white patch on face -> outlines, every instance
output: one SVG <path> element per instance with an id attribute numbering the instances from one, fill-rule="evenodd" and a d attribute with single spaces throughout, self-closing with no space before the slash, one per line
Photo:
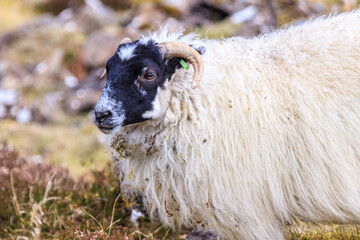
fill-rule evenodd
<path id="1" fill-rule="evenodd" d="M 123 47 L 117 51 L 117 55 L 119 56 L 122 61 L 131 59 L 131 58 L 135 56 L 135 55 L 134 51 L 137 46 L 136 43 L 135 45 L 131 45 L 124 47 Z"/>
<path id="2" fill-rule="evenodd" d="M 156 96 L 152 104 L 152 110 L 147 111 L 142 114 L 143 119 L 144 118 L 155 119 L 159 119 L 164 113 L 167 107 L 163 105 L 167 104 L 168 100 L 162 99 L 164 98 L 166 94 L 164 96 L 163 92 L 167 91 L 165 90 L 164 90 L 159 87 L 158 87 Z"/>
<path id="3" fill-rule="evenodd" d="M 143 96 L 147 95 L 147 93 L 141 85 L 139 89 L 141 95 Z"/>
<path id="4" fill-rule="evenodd" d="M 151 37 L 144 37 L 139 40 L 140 44 L 145 45 L 149 44 L 148 43 L 151 39 Z"/>
<path id="5" fill-rule="evenodd" d="M 144 90 L 143 86 L 140 85 L 139 80 L 138 78 L 137 81 L 136 79 L 134 83 L 135 85 L 138 89 L 139 89 L 140 93 L 143 97 L 146 95 L 147 95 L 147 93 L 145 89 Z"/>

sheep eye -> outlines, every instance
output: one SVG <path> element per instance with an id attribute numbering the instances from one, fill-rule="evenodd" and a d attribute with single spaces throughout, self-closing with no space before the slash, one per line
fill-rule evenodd
<path id="1" fill-rule="evenodd" d="M 144 77 L 146 80 L 150 80 L 154 79 L 155 75 L 154 73 L 150 72 L 149 73 L 145 73 L 144 76 Z"/>
<path id="2" fill-rule="evenodd" d="M 153 81 L 157 76 L 155 69 L 148 67 L 144 67 L 141 71 L 140 80 L 143 81 Z"/>

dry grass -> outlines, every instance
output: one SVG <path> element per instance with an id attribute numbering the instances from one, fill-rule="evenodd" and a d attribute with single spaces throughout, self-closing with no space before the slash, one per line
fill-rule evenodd
<path id="1" fill-rule="evenodd" d="M 62 113 L 54 112 L 53 120 L 44 126 L 34 123 L 23 125 L 10 120 L 0 120 L 0 239 L 183 239 L 183 233 L 176 233 L 155 223 L 151 223 L 146 217 L 142 219 L 138 228 L 131 223 L 128 203 L 122 200 L 116 178 L 111 170 L 108 155 L 98 140 L 99 133 L 92 122 L 92 117 L 81 116 L 77 117 L 66 116 Z M 50 57 L 53 49 L 64 48 L 64 64 L 69 67 L 86 37 L 82 33 L 72 34 L 54 30 L 45 33 L 41 32 L 33 34 L 28 38 L 17 41 L 3 56 L 20 65 L 34 65 Z M 300 223 L 298 226 L 289 228 L 288 239 L 296 240 L 325 239 L 335 240 L 360 239 L 358 226 L 321 225 L 317 226 Z M 12 29 L 34 18 L 39 14 L 30 3 L 37 0 L 0 0 L 0 32 Z M 213 38 L 229 35 L 238 29 L 232 24 L 224 20 L 210 29 L 206 26 L 198 32 Z M 22 97 L 30 102 L 39 98 L 49 89 L 36 88 L 22 92 Z M 283 11 L 279 16 L 279 23 L 284 24 L 294 20 L 290 11 Z M 325 0 L 310 0 L 322 4 L 328 9 L 335 4 L 355 1 Z M 128 0 L 133 3 L 140 3 L 144 0 Z M 292 1 L 275 0 L 279 3 Z M 356 5 L 360 5 L 360 0 L 355 0 Z M 57 89 L 52 84 L 50 90 Z M 21 149 L 21 154 L 14 149 Z"/>
<path id="2" fill-rule="evenodd" d="M 70 170 L 71 176 L 77 178 L 85 174 L 90 171 L 106 169 L 109 163 L 109 158 L 108 154 L 104 148 L 99 142 L 98 137 L 101 136 L 99 132 L 94 125 L 91 117 L 79 118 L 72 118 L 67 117 L 67 121 L 61 120 L 58 122 L 41 125 L 34 123 L 24 125 L 11 120 L 2 120 L 0 124 L 0 142 L 5 141 L 19 149 L 24 153 L 28 155 L 38 155 L 46 158 L 49 163 L 65 165 Z"/>
<path id="3" fill-rule="evenodd" d="M 127 207 L 127 202 L 123 200 L 119 192 L 118 183 L 108 165 L 105 171 L 92 171 L 88 173 L 92 178 L 81 178 L 74 179 L 68 169 L 59 165 L 50 165 L 40 156 L 22 156 L 12 147 L 4 143 L 0 143 L 0 202 L 0 225 L 5 227 L 0 228 L 0 239 L 131 239 L 183 239 L 185 233 L 176 233 L 156 223 L 152 223 L 146 218 L 141 219 L 139 229 L 130 222 L 130 211 Z M 289 228 L 287 239 L 296 240 L 321 240 L 325 239 L 336 240 L 356 240 L 360 239 L 359 229 L 357 225 L 342 226 L 336 225 L 329 226 L 325 225 L 309 225 L 300 222 L 296 227 Z"/>
<path id="4" fill-rule="evenodd" d="M 129 220 L 130 210 L 125 208 L 120 196 L 117 182 L 110 171 L 95 171 L 90 173 L 95 181 L 88 181 L 81 178 L 76 180 L 72 178 L 68 170 L 58 165 L 49 165 L 43 159 L 36 157 L 21 157 L 15 149 L 1 142 L 0 147 L 0 179 L 1 183 L 0 190 L 0 226 L 0 238 L 12 239 L 136 239 L 142 238 L 153 239 L 163 238 L 168 233 L 167 229 L 159 228 L 157 224 L 152 224 L 146 219 L 142 220 L 141 228 L 136 228 Z"/>
<path id="5" fill-rule="evenodd" d="M 333 240 L 359 240 L 360 238 L 359 225 L 316 225 L 308 223 L 308 224 L 299 221 L 297 225 L 289 228 L 289 232 L 287 236 L 288 239 L 301 240 L 328 240 L 326 239 Z"/>

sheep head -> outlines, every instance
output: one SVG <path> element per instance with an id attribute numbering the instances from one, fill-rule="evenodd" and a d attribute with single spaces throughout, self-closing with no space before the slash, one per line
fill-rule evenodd
<path id="1" fill-rule="evenodd" d="M 196 50 L 190 46 L 180 42 L 173 42 L 157 43 L 151 39 L 146 41 L 138 40 L 133 42 L 127 38 L 122 41 L 114 55 L 109 59 L 101 78 L 107 77 L 107 81 L 99 100 L 95 108 L 95 115 L 94 122 L 103 133 L 112 133 L 123 126 L 142 122 L 146 120 L 158 118 L 164 110 L 159 105 L 158 95 L 161 89 L 165 89 L 165 82 L 170 81 L 175 71 L 181 67 L 180 60 L 183 59 L 192 64 L 194 71 L 194 80 L 192 86 L 194 89 L 199 83 L 203 74 L 203 64 L 200 53 L 202 49 Z"/>

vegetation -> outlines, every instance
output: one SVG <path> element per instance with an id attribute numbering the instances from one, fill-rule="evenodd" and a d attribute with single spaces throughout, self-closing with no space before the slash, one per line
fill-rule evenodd
<path id="1" fill-rule="evenodd" d="M 129 221 L 130 212 L 120 195 L 117 181 L 109 165 L 106 171 L 90 171 L 91 181 L 83 178 L 74 179 L 66 168 L 56 165 L 49 165 L 40 156 L 22 156 L 12 147 L 4 143 L 0 143 L 0 179 L 1 183 L 0 192 L 0 226 L 0 238 L 23 239 L 105 239 L 117 239 L 162 238 L 173 235 L 171 231 L 153 223 L 144 217 L 137 226 Z"/>
<path id="2" fill-rule="evenodd" d="M 140 218 L 137 225 L 130 221 L 131 212 L 127 201 L 123 199 L 120 193 L 116 177 L 108 163 L 104 171 L 94 170 L 89 172 L 86 178 L 82 177 L 74 178 L 68 169 L 57 164 L 53 165 L 47 164 L 45 159 L 38 155 L 22 155 L 13 147 L 3 142 L 0 145 L 0 203 L 0 227 L 0 239 L 130 239 L 182 239 L 186 236 L 184 232 L 175 232 L 151 221 L 147 217 Z M 344 226 L 334 225 L 310 225 L 299 222 L 294 226 L 289 228 L 288 239 L 295 240 L 322 240 L 326 239 L 341 240 L 355 240 L 360 239 L 359 225 Z"/>
<path id="3" fill-rule="evenodd" d="M 270 27 L 281 26 L 297 20 L 302 20 L 311 14 L 336 8 L 340 11 L 353 9 L 360 4 L 360 0 L 347 1 L 335 0 L 279 0 L 243 1 L 257 7 L 259 17 L 247 22 L 234 23 L 229 20 L 230 12 L 228 18 L 213 20 L 212 13 L 226 10 L 226 8 L 214 8 L 220 5 L 237 2 L 230 0 L 213 0 L 215 7 L 207 8 L 207 4 L 199 4 L 197 12 L 190 8 L 184 10 L 164 4 L 177 1 L 141 0 L 102 0 L 104 4 L 111 7 L 115 12 L 109 11 L 97 18 L 92 11 L 82 8 L 84 0 L 0 0 L 0 90 L 15 89 L 19 95 L 15 103 L 0 103 L 0 239 L 183 239 L 187 232 L 176 232 L 149 220 L 146 216 L 139 219 L 136 224 L 131 221 L 131 206 L 121 196 L 118 182 L 107 152 L 102 143 L 104 137 L 92 123 L 92 113 L 88 107 L 81 111 L 70 110 L 72 96 L 84 94 L 85 86 L 92 89 L 85 99 L 98 98 L 101 89 L 96 70 L 103 70 L 107 57 L 100 63 L 85 64 L 83 57 L 85 43 L 102 49 L 89 60 L 100 59 L 101 52 L 107 51 L 108 39 L 117 39 L 126 35 L 140 36 L 147 33 L 150 19 L 150 27 L 160 25 L 154 20 L 164 21 L 168 18 L 175 19 L 189 31 L 196 29 L 201 36 L 216 38 L 242 34 L 248 36 L 259 33 L 266 22 Z M 289 228 L 287 237 L 294 240 L 343 239 L 360 239 L 359 225 L 313 225 L 299 221 Z M 75 14 L 69 17 L 67 24 L 45 24 L 35 27 L 25 26 L 46 13 L 51 13 L 54 17 L 68 7 L 73 7 Z M 24 124 L 16 120 L 18 112 L 25 107 L 31 110 L 33 118 Z M 121 21 L 113 23 L 101 22 L 109 14 L 118 14 Z M 273 16 L 278 21 L 268 21 L 267 9 L 272 9 L 271 3 L 277 8 Z M 66 75 L 77 77 L 76 87 L 66 85 Z M 103 40 L 91 45 L 90 38 Z M 153 7 L 141 8 L 141 4 L 149 4 Z M 49 96 L 55 98 L 54 102 L 49 101 Z M 192 19 L 196 14 L 201 14 L 198 18 Z M 109 54 L 113 54 L 113 50 L 110 46 Z M 2 110 L 7 113 L 1 116 Z M 132 18 L 137 20 L 131 24 Z"/>

